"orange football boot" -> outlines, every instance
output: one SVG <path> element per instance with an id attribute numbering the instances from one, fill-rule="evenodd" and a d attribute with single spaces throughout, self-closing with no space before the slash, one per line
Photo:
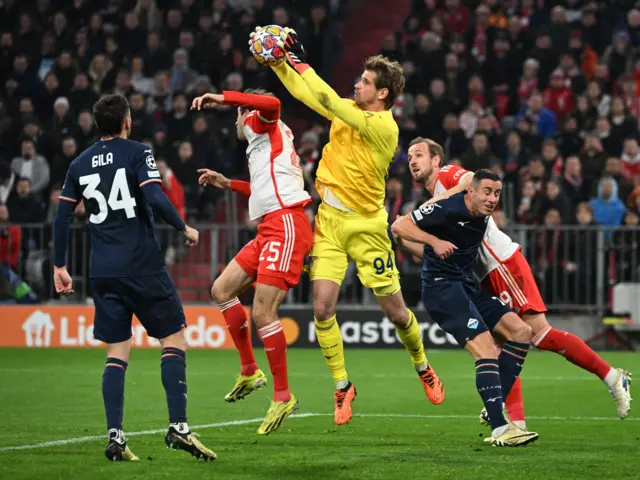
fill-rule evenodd
<path id="1" fill-rule="evenodd" d="M 352 409 L 351 404 L 357 395 L 357 393 L 354 385 L 350 384 L 349 388 L 345 391 L 337 390 L 334 395 L 335 404 L 334 417 L 334 422 L 338 425 L 342 425 L 348 423 L 352 417 Z"/>
<path id="2" fill-rule="evenodd" d="M 432 368 L 430 364 L 425 370 L 418 372 L 420 379 L 427 397 L 432 404 L 437 405 L 443 402 L 445 398 L 445 390 L 435 371 Z"/>

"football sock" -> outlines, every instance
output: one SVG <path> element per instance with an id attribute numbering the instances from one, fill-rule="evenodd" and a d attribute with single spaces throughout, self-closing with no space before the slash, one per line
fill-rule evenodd
<path id="1" fill-rule="evenodd" d="M 511 390 L 506 399 L 506 407 L 510 418 L 514 423 L 519 422 L 525 422 L 525 412 L 522 391 L 521 377 L 518 377 L 512 387 Z"/>
<path id="2" fill-rule="evenodd" d="M 421 331 L 417 320 L 413 312 L 408 308 L 409 318 L 407 324 L 402 326 L 396 324 L 396 330 L 398 335 L 411 357 L 413 365 L 415 366 L 416 370 L 421 371 L 427 369 L 428 365 L 423 345 Z"/>
<path id="3" fill-rule="evenodd" d="M 122 430 L 123 418 L 124 396 L 125 375 L 128 363 L 120 359 L 109 357 L 106 362 L 102 378 L 102 392 L 108 430 L 116 429 L 117 430 Z"/>
<path id="4" fill-rule="evenodd" d="M 525 343 L 521 343 L 512 341 L 507 341 L 500 352 L 498 361 L 503 394 L 504 398 L 508 398 L 509 394 L 523 367 L 530 345 Z"/>
<path id="5" fill-rule="evenodd" d="M 323 321 L 314 318 L 314 325 L 318 342 L 321 347 L 328 366 L 331 371 L 333 379 L 336 384 L 336 388 L 340 389 L 348 386 L 348 377 L 345 365 L 344 353 L 342 337 L 335 314 L 333 317 Z"/>
<path id="6" fill-rule="evenodd" d="M 286 353 L 287 349 L 287 341 L 280 321 L 279 320 L 259 329 L 258 333 L 263 343 L 273 379 L 274 385 L 274 395 L 273 400 L 277 402 L 282 401 L 289 401 L 291 397 L 288 384 L 287 363 Z"/>
<path id="7" fill-rule="evenodd" d="M 476 374 L 476 386 L 489 416 L 492 430 L 505 426 L 507 423 L 502 412 L 503 400 L 502 389 L 498 364 L 497 359 L 480 359 L 475 362 Z"/>
<path id="8" fill-rule="evenodd" d="M 173 427 L 177 432 L 182 434 L 186 434 L 190 433 L 189 427 L 187 423 L 185 422 L 181 422 L 179 423 L 170 423 L 170 427 Z"/>
<path id="9" fill-rule="evenodd" d="M 226 324 L 240 357 L 241 369 L 241 375 L 246 376 L 252 375 L 258 368 L 254 355 L 251 339 L 251 334 L 249 322 L 244 308 L 237 297 L 217 306 L 225 319 Z"/>
<path id="10" fill-rule="evenodd" d="M 169 420 L 171 424 L 186 423 L 187 419 L 186 413 L 187 401 L 186 367 L 186 353 L 180 349 L 172 347 L 166 347 L 162 349 L 161 362 L 161 373 L 162 381 L 166 394 L 169 416 Z"/>
<path id="11" fill-rule="evenodd" d="M 570 362 L 596 375 L 603 380 L 611 370 L 611 366 L 589 347 L 578 337 L 568 332 L 557 330 L 550 326 L 540 332 L 533 338 L 532 343 L 538 349 L 550 351 L 557 353 L 563 356 Z"/>

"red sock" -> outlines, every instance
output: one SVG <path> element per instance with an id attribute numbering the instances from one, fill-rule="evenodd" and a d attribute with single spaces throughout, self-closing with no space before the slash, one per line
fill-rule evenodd
<path id="1" fill-rule="evenodd" d="M 274 401 L 288 401 L 290 398 L 290 393 L 288 385 L 287 364 L 286 359 L 287 343 L 285 335 L 279 320 L 257 330 L 262 340 L 269 363 L 274 383 Z"/>
<path id="2" fill-rule="evenodd" d="M 570 333 L 557 330 L 549 327 L 536 335 L 532 340 L 532 344 L 538 349 L 550 351 L 557 353 L 563 356 L 572 363 L 596 375 L 603 380 L 611 369 L 611 366 L 589 347 L 578 337 Z"/>
<path id="3" fill-rule="evenodd" d="M 523 400 L 521 379 L 519 376 L 513 385 L 505 403 L 506 405 L 509 416 L 512 421 L 524 421 L 525 419 L 524 401 Z"/>
<path id="4" fill-rule="evenodd" d="M 241 375 L 246 376 L 252 375 L 258 369 L 252 348 L 250 328 L 246 313 L 238 298 L 236 297 L 218 306 L 225 319 L 228 330 L 239 353 L 241 365 Z"/>

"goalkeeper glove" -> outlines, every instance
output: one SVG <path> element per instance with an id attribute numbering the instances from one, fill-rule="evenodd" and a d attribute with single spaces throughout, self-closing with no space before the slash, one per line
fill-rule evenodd
<path id="1" fill-rule="evenodd" d="M 282 46 L 285 50 L 289 61 L 299 74 L 302 74 L 309 66 L 306 60 L 306 54 L 303 46 L 298 39 L 297 34 L 292 28 L 287 27 L 283 28 L 287 36 L 286 40 L 282 44 Z"/>

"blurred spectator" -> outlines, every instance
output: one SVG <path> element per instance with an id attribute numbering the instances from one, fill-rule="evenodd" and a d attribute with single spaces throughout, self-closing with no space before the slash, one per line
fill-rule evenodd
<path id="1" fill-rule="evenodd" d="M 54 158 L 51 167 L 51 180 L 53 184 L 63 184 L 65 180 L 67 172 L 71 162 L 76 158 L 79 153 L 78 147 L 75 138 L 71 136 L 66 136 L 62 142 L 62 152 Z"/>
<path id="2" fill-rule="evenodd" d="M 5 205 L 13 199 L 17 195 L 15 191 L 16 188 L 17 178 L 10 165 L 4 162 L 0 162 L 0 205 Z"/>
<path id="3" fill-rule="evenodd" d="M 472 140 L 471 147 L 466 154 L 463 155 L 461 159 L 461 163 L 464 168 L 468 170 L 473 171 L 480 169 L 488 169 L 495 163 L 500 163 L 499 159 L 495 158 L 489 148 L 489 141 L 487 133 L 484 131 L 477 131 L 474 135 Z"/>
<path id="4" fill-rule="evenodd" d="M 390 226 L 401 213 L 403 207 L 406 202 L 406 200 L 403 195 L 403 186 L 401 181 L 396 178 L 390 178 L 387 183 L 385 205 L 388 215 L 388 222 Z"/>
<path id="5" fill-rule="evenodd" d="M 557 119 L 555 114 L 550 110 L 543 107 L 543 96 L 535 91 L 530 97 L 526 108 L 519 116 L 525 118 L 536 128 L 536 134 L 544 138 L 549 138 L 557 133 Z"/>
<path id="6" fill-rule="evenodd" d="M 562 181 L 563 190 L 575 205 L 589 200 L 592 187 L 592 179 L 589 177 L 585 177 L 582 172 L 582 166 L 579 157 L 575 155 L 567 157 L 564 168 L 564 173 Z"/>
<path id="7" fill-rule="evenodd" d="M 571 223 L 574 216 L 574 207 L 569 198 L 563 191 L 561 181 L 557 179 L 551 179 L 546 185 L 546 189 L 544 203 L 542 208 L 545 213 L 550 210 L 557 210 L 561 217 L 567 223 Z"/>
<path id="8" fill-rule="evenodd" d="M 624 141 L 624 145 L 621 159 L 623 162 L 625 175 L 629 178 L 640 173 L 640 150 L 637 138 L 626 138 Z"/>
<path id="9" fill-rule="evenodd" d="M 10 266 L 13 270 L 17 270 L 19 259 L 20 261 L 21 241 L 21 229 L 19 226 L 10 224 L 9 221 L 10 213 L 7 206 L 0 204 L 0 262 Z"/>
<path id="10" fill-rule="evenodd" d="M 16 196 L 11 199 L 7 204 L 10 214 L 10 219 L 13 224 L 35 224 L 44 221 L 44 213 L 40 202 L 32 195 L 31 188 L 31 183 L 29 179 L 25 178 L 21 178 L 17 180 L 16 189 Z"/>
<path id="11" fill-rule="evenodd" d="M 573 91 L 571 89 L 567 84 L 564 78 L 562 71 L 558 70 L 554 70 L 552 74 L 549 86 L 544 93 L 544 102 L 548 109 L 552 111 L 556 116 L 558 122 L 562 122 L 566 115 L 573 111 L 575 102 Z"/>
<path id="12" fill-rule="evenodd" d="M 19 177 L 28 179 L 31 183 L 31 191 L 35 196 L 45 191 L 49 186 L 50 176 L 50 168 L 46 159 L 42 156 L 37 154 L 34 142 L 30 139 L 23 139 L 21 143 L 21 156 L 17 157 L 12 160 L 11 166 L 13 170 Z"/>
<path id="13" fill-rule="evenodd" d="M 185 201 L 184 190 L 180 182 L 173 173 L 164 160 L 157 160 L 157 167 L 162 179 L 162 189 L 178 212 L 183 220 L 186 219 Z"/>
<path id="14" fill-rule="evenodd" d="M 624 205 L 618 196 L 618 183 L 611 177 L 603 177 L 598 183 L 598 190 L 597 197 L 593 199 L 589 202 L 589 206 L 592 208 L 595 222 L 600 225 L 617 227 L 620 226 L 626 210 Z M 610 237 L 610 231 L 608 237 Z"/>

